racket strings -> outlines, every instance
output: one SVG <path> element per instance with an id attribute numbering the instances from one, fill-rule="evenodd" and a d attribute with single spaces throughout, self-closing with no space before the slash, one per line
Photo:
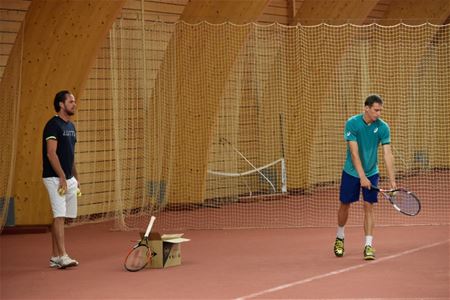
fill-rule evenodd
<path id="1" fill-rule="evenodd" d="M 137 271 L 142 269 L 149 263 L 151 259 L 152 254 L 151 256 L 152 251 L 146 246 L 145 245 L 141 245 L 132 250 L 127 257 L 125 263 L 125 268 L 130 271 Z"/>
<path id="2" fill-rule="evenodd" d="M 420 204 L 415 197 L 411 194 L 405 191 L 397 191 L 399 192 L 392 193 L 391 192 L 390 197 L 393 203 L 403 212 L 408 214 L 413 215 L 417 214 L 420 210 Z"/>

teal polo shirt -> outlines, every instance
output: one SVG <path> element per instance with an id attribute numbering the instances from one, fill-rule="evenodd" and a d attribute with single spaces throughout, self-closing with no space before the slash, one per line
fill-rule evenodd
<path id="1" fill-rule="evenodd" d="M 363 114 L 358 114 L 348 119 L 345 125 L 344 137 L 346 141 L 356 141 L 358 145 L 360 159 L 367 178 L 378 173 L 379 173 L 378 164 L 378 147 L 380 143 L 383 145 L 390 144 L 390 129 L 387 123 L 380 119 L 368 125 L 363 118 Z M 344 171 L 350 175 L 360 178 L 352 162 L 350 149 L 347 143 L 347 149 L 346 160 L 344 166 Z"/>

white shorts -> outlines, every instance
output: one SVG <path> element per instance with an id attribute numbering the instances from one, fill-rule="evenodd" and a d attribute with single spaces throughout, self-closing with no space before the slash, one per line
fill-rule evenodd
<path id="1" fill-rule="evenodd" d="M 43 178 L 44 185 L 46 186 L 49 196 L 54 218 L 59 217 L 76 218 L 77 214 L 77 190 L 78 184 L 77 180 L 73 177 L 67 180 L 67 190 L 65 194 L 61 196 L 58 192 L 59 182 L 59 178 L 55 177 L 50 177 L 48 178 Z"/>

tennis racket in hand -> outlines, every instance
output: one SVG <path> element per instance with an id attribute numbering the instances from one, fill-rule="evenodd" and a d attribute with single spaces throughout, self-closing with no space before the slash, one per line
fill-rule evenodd
<path id="1" fill-rule="evenodd" d="M 421 205 L 420 201 L 417 196 L 413 193 L 402 188 L 399 188 L 387 190 L 381 189 L 376 186 L 372 185 L 372 189 L 379 191 L 393 206 L 396 210 L 406 215 L 411 216 L 415 216 L 419 213 L 421 209 Z"/>
<path id="2" fill-rule="evenodd" d="M 124 263 L 124 267 L 127 271 L 134 272 L 141 270 L 147 266 L 150 261 L 152 256 L 152 252 L 148 244 L 148 237 L 152 228 L 155 218 L 156 217 L 152 216 L 149 223 L 145 233 L 142 239 L 131 249 L 126 258 Z"/>

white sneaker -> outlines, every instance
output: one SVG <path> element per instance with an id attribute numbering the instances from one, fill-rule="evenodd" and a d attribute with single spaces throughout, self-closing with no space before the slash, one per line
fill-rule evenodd
<path id="1" fill-rule="evenodd" d="M 79 264 L 79 262 L 75 259 L 71 258 L 75 263 L 76 265 L 74 266 L 78 266 Z"/>
<path id="2" fill-rule="evenodd" d="M 77 261 L 72 259 L 66 254 L 66 255 L 59 257 L 59 261 L 58 262 L 60 266 L 59 267 L 60 269 L 64 269 L 68 267 L 77 266 L 78 264 L 78 262 Z"/>
<path id="3" fill-rule="evenodd" d="M 60 257 L 54 256 L 50 258 L 49 264 L 50 268 L 59 268 L 60 266 L 59 262 L 59 258 Z"/>

